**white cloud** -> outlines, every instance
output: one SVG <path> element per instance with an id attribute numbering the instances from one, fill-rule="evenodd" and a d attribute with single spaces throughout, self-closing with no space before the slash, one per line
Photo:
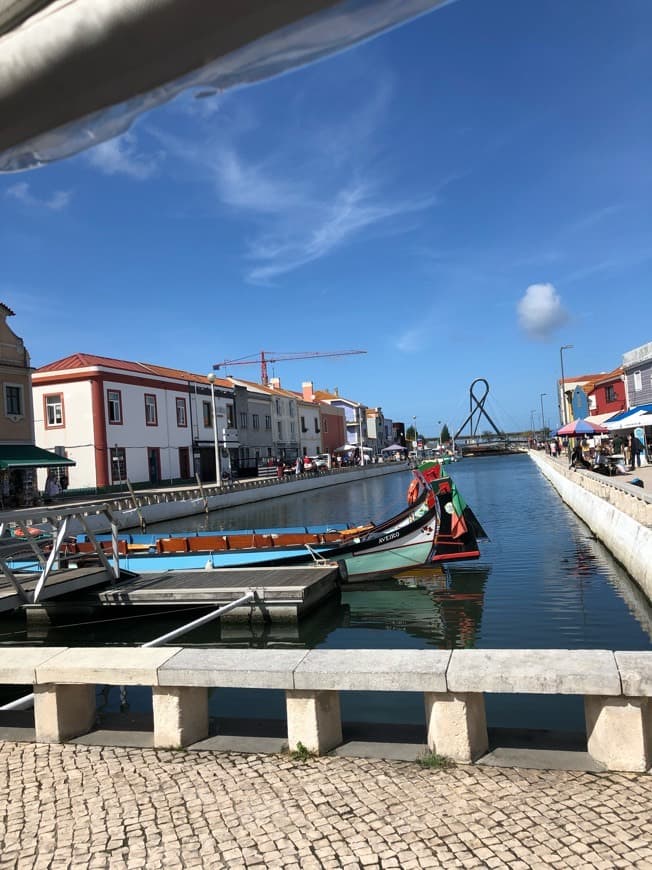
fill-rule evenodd
<path id="1" fill-rule="evenodd" d="M 48 199 L 41 199 L 33 194 L 27 182 L 18 182 L 7 189 L 4 195 L 16 200 L 22 204 L 32 209 L 55 211 L 60 211 L 67 207 L 70 202 L 72 195 L 70 191 L 55 191 Z"/>
<path id="2" fill-rule="evenodd" d="M 517 308 L 520 325 L 527 335 L 536 340 L 545 340 L 551 337 L 554 332 L 568 321 L 569 315 L 562 305 L 560 297 L 552 284 L 532 284 L 527 288 L 523 297 L 519 300 Z"/>
<path id="3" fill-rule="evenodd" d="M 85 154 L 86 158 L 91 165 L 108 175 L 125 175 L 136 180 L 145 180 L 153 176 L 158 170 L 161 155 L 148 155 L 138 152 L 136 138 L 133 133 L 127 133 L 121 136 L 99 144 Z"/>

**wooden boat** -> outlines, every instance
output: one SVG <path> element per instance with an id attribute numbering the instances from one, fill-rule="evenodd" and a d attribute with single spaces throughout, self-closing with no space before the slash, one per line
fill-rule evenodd
<path id="1" fill-rule="evenodd" d="M 465 502 L 451 477 L 445 474 L 438 460 L 428 460 L 420 463 L 419 470 L 436 493 L 440 506 L 440 524 L 429 562 L 434 563 L 456 562 L 477 559 L 481 556 L 477 539 L 487 539 L 488 536 L 472 510 Z"/>
<path id="2" fill-rule="evenodd" d="M 439 526 L 440 508 L 432 489 L 421 473 L 415 470 L 413 482 L 416 486 L 413 501 L 400 513 L 377 525 L 371 523 L 353 527 L 326 527 L 310 530 L 243 530 L 236 532 L 155 537 L 149 543 L 141 541 L 144 536 L 120 536 L 118 542 L 120 568 L 140 574 L 176 570 L 214 569 L 228 567 L 297 565 L 321 561 L 338 562 L 343 578 L 358 580 L 370 576 L 388 575 L 428 562 Z M 67 554 L 68 564 L 78 564 L 86 558 L 95 558 L 93 542 L 81 539 L 70 543 Z M 113 545 L 107 536 L 98 536 L 102 547 L 109 551 Z"/>

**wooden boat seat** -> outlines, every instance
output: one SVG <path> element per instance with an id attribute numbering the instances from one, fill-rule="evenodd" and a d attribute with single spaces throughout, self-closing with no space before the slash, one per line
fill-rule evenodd
<path id="1" fill-rule="evenodd" d="M 346 539 L 363 535 L 370 531 L 374 528 L 374 524 L 367 524 L 348 529 L 343 530 L 339 533 L 342 539 Z"/>
<path id="2" fill-rule="evenodd" d="M 249 534 L 237 534 L 227 535 L 226 538 L 229 550 L 251 549 L 257 546 L 255 542 L 257 536 L 253 533 Z"/>
<path id="3" fill-rule="evenodd" d="M 92 542 L 88 541 L 83 541 L 77 543 L 73 552 L 82 555 L 91 555 L 96 553 L 95 548 Z M 128 552 L 128 545 L 127 541 L 123 539 L 118 539 L 118 554 L 121 556 L 126 556 Z M 112 544 L 111 540 L 103 540 L 98 542 L 102 550 L 108 555 L 112 554 Z M 67 543 L 66 547 L 71 547 Z M 67 550 L 68 554 L 72 551 Z"/>
<path id="4" fill-rule="evenodd" d="M 188 538 L 189 552 L 206 552 L 223 551 L 228 549 L 226 537 L 214 535 L 215 536 L 201 536 Z"/>
<path id="5" fill-rule="evenodd" d="M 188 538 L 159 538 L 156 543 L 156 553 L 169 553 L 188 552 Z"/>

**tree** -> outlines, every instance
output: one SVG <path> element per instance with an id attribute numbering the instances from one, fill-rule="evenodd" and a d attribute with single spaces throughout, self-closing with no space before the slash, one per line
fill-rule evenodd
<path id="1" fill-rule="evenodd" d="M 412 442 L 418 439 L 417 429 L 413 426 L 409 426 L 406 431 L 406 441 Z"/>
<path id="2" fill-rule="evenodd" d="M 440 443 L 443 444 L 448 443 L 451 439 L 449 431 L 446 423 L 445 422 L 441 430 L 440 439 Z"/>

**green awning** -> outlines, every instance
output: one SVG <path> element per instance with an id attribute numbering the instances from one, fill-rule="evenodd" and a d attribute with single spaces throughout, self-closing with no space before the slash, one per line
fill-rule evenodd
<path id="1" fill-rule="evenodd" d="M 75 461 L 32 445 L 0 445 L 0 470 L 9 468 L 75 465 Z"/>

